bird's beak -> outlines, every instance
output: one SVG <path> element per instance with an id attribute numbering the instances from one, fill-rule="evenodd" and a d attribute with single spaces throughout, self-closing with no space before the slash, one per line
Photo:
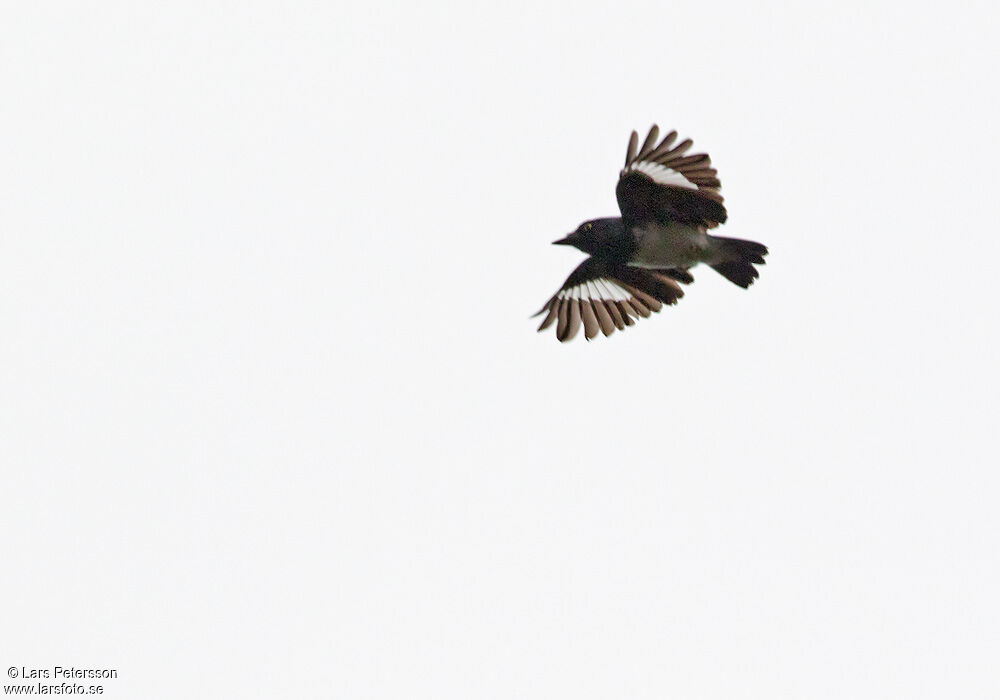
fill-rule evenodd
<path id="1" fill-rule="evenodd" d="M 558 240 L 552 242 L 553 245 L 571 245 L 570 238 L 572 234 L 570 235 Z"/>

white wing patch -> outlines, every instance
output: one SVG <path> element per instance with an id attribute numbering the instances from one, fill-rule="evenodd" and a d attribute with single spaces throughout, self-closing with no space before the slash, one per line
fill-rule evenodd
<path id="1" fill-rule="evenodd" d="M 698 186 L 689 180 L 679 172 L 668 167 L 660 164 L 647 161 L 638 161 L 631 164 L 628 170 L 641 172 L 647 175 L 657 183 L 660 184 L 697 190 Z"/>
<path id="2" fill-rule="evenodd" d="M 564 299 L 614 301 L 628 301 L 633 295 L 612 281 L 602 278 L 596 278 L 569 288 L 561 290 L 556 295 L 556 299 Z"/>

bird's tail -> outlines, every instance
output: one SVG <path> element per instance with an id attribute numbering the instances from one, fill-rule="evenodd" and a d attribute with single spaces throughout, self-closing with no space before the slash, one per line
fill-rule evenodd
<path id="1" fill-rule="evenodd" d="M 764 256 L 768 253 L 767 247 L 759 243 L 741 239 L 718 237 L 712 236 L 711 240 L 715 249 L 716 257 L 720 261 L 710 265 L 713 269 L 738 286 L 745 288 L 749 287 L 760 274 L 753 264 L 765 264 Z"/>

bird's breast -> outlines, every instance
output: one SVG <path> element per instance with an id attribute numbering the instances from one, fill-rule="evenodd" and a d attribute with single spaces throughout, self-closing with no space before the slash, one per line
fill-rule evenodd
<path id="1" fill-rule="evenodd" d="M 689 267 L 701 261 L 708 242 L 706 234 L 700 226 L 692 224 L 647 222 L 633 228 L 632 232 L 636 242 L 636 250 L 629 263 L 633 266 L 647 268 L 666 268 Z"/>

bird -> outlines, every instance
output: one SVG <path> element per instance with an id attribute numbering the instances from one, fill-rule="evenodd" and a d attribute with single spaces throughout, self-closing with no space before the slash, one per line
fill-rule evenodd
<path id="1" fill-rule="evenodd" d="M 546 315 L 538 329 L 541 333 L 555 323 L 557 340 L 564 342 L 572 339 L 582 326 L 587 341 L 602 333 L 607 336 L 659 311 L 663 304 L 674 305 L 685 293 L 680 285 L 695 281 L 689 270 L 702 262 L 741 288 L 748 288 L 760 274 L 754 265 L 764 264 L 768 248 L 759 242 L 711 235 L 707 232 L 728 220 L 720 191 L 721 183 L 707 153 L 686 155 L 694 143 L 689 138 L 676 143 L 678 131 L 671 131 L 660 140 L 658 126 L 654 123 L 640 148 L 636 130 L 631 133 L 624 164 L 615 190 L 621 216 L 598 218 L 582 222 L 576 230 L 552 244 L 572 246 L 590 255 L 571 273 L 560 288 L 534 316 Z"/>

